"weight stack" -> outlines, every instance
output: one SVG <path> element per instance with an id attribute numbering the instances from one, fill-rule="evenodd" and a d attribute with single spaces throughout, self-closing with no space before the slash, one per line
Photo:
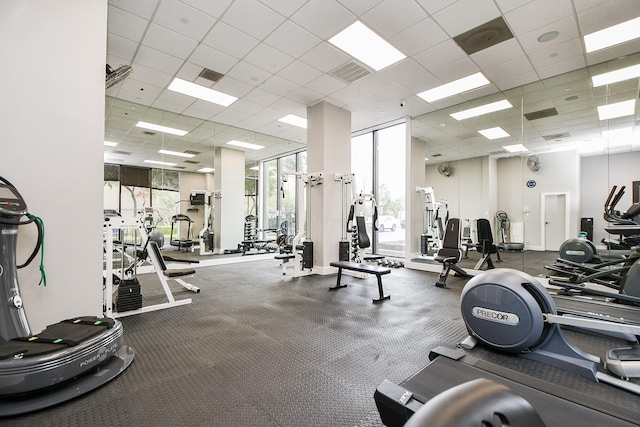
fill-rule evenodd
<path id="1" fill-rule="evenodd" d="M 350 242 L 346 240 L 341 240 L 339 243 L 339 261 L 349 261 L 350 246 Z"/>
<path id="2" fill-rule="evenodd" d="M 142 307 L 142 298 L 140 284 L 137 278 L 129 279 L 122 280 L 118 288 L 116 301 L 115 302 L 115 312 L 121 312 L 138 309 Z"/>
<path id="3" fill-rule="evenodd" d="M 428 249 L 430 235 L 422 234 L 420 236 L 420 251 L 422 255 L 428 254 Z"/>
<path id="4" fill-rule="evenodd" d="M 303 268 L 307 268 L 309 269 L 313 268 L 313 242 L 311 241 L 304 241 L 303 244 L 303 256 L 302 254 L 303 262 Z"/>

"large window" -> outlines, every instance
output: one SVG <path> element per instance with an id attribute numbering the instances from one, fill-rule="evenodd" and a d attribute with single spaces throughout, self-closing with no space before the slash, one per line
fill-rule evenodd
<path id="1" fill-rule="evenodd" d="M 379 231 L 375 233 L 369 225 L 366 232 L 372 233 L 372 252 L 392 256 L 404 256 L 405 237 L 404 233 L 405 215 L 405 181 L 406 125 L 402 123 L 397 125 L 370 132 L 353 137 L 351 143 L 351 156 L 352 162 L 351 169 L 354 174 L 358 192 L 373 194 L 378 208 L 378 221 Z M 369 216 L 373 213 L 366 209 L 365 215 Z M 371 224 L 371 218 L 366 218 L 367 224 Z"/>

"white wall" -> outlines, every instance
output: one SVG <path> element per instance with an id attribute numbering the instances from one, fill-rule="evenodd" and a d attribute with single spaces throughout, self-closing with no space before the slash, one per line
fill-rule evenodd
<path id="1" fill-rule="evenodd" d="M 26 200 L 30 212 L 43 218 L 45 225 L 45 265 L 48 286 L 39 286 L 38 261 L 18 273 L 27 314 L 33 331 L 38 332 L 47 325 L 72 316 L 102 314 L 102 243 L 103 165 L 105 70 L 107 20 L 107 1 L 68 0 L 64 1 L 36 0 L 27 1 L 5 0 L 0 3 L 0 54 L 2 60 L 2 78 L 0 82 L 0 119 L 1 139 L 0 174 L 15 185 Z M 33 247 L 35 236 L 35 226 L 23 226 L 19 238 L 19 262 L 23 262 Z"/>

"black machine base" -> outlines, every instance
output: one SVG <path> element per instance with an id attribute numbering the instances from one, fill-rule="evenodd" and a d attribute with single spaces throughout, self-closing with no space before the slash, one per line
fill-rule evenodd
<path id="1" fill-rule="evenodd" d="M 514 371 L 495 364 L 466 355 L 462 350 L 454 350 L 438 346 L 429 356 L 431 362 L 424 368 L 405 381 L 397 385 L 387 380 L 380 384 L 374 395 L 376 405 L 383 423 L 388 427 L 403 426 L 424 404 L 447 390 L 478 378 L 484 378 L 506 386 L 533 406 L 547 427 L 558 426 L 579 425 L 628 426 L 637 425 L 637 413 L 630 409 L 596 399 L 591 396 Z"/>
<path id="2" fill-rule="evenodd" d="M 11 397 L 4 396 L 0 400 L 0 417 L 9 417 L 24 414 L 43 409 L 74 399 L 105 384 L 127 369 L 134 359 L 135 353 L 133 349 L 125 345 L 120 348 L 115 355 L 103 364 L 89 372 L 57 386 L 31 394 Z"/>

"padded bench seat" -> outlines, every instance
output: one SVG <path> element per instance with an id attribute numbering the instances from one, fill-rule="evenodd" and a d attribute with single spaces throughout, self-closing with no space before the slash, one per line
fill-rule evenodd
<path id="1" fill-rule="evenodd" d="M 348 286 L 345 284 L 341 284 L 342 269 L 366 273 L 376 275 L 379 293 L 379 298 L 372 299 L 374 303 L 380 302 L 390 298 L 390 295 L 384 295 L 381 276 L 391 272 L 390 268 L 361 263 L 354 263 L 346 261 L 330 262 L 330 266 L 338 268 L 337 282 L 335 286 L 328 288 L 331 290 L 342 288 Z"/>

